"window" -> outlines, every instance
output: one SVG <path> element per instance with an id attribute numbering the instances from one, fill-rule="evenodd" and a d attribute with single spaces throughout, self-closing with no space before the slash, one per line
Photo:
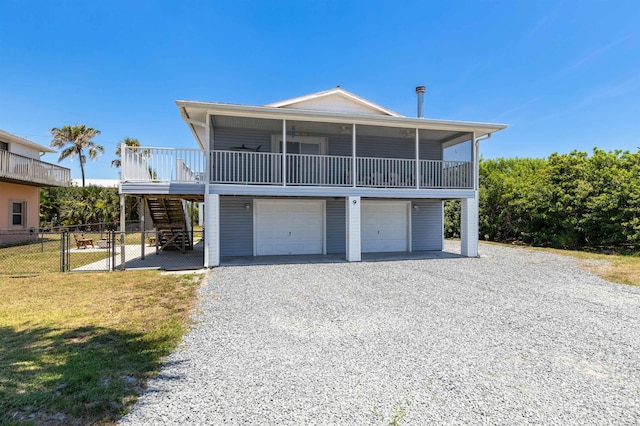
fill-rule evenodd
<path id="1" fill-rule="evenodd" d="M 26 227 L 26 202 L 11 202 L 11 225 L 18 227 Z"/>
<path id="2" fill-rule="evenodd" d="M 4 151 L 8 151 L 8 143 L 0 141 L 0 150 Z"/>

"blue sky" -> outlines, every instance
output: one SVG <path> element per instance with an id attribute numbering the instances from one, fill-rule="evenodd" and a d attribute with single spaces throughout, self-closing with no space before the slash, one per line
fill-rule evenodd
<path id="1" fill-rule="evenodd" d="M 415 85 L 426 85 L 425 116 L 430 118 L 507 123 L 509 127 L 481 145 L 483 157 L 544 157 L 554 152 L 589 151 L 593 148 L 637 150 L 640 145 L 640 0 L 522 1 L 301 1 L 52 1 L 0 0 L 0 128 L 48 146 L 50 128 L 83 123 L 103 131 L 94 141 L 104 146 L 107 152 L 87 169 L 87 178 L 117 178 L 119 172 L 109 166 L 118 142 L 126 136 L 139 139 L 143 145 L 197 147 L 194 139 L 180 116 L 174 100 L 216 101 L 259 105 L 339 86 L 406 115 L 416 115 Z M 80 177 L 78 163 L 65 160 L 62 164 L 72 169 L 72 177 Z M 57 155 L 48 154 L 44 161 L 57 162 Z"/>

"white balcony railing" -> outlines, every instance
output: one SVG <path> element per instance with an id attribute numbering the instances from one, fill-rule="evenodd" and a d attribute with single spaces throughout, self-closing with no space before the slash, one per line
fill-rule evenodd
<path id="1" fill-rule="evenodd" d="M 415 160 L 365 157 L 357 157 L 357 180 L 359 186 L 397 188 L 415 187 Z"/>
<path id="2" fill-rule="evenodd" d="M 281 184 L 282 180 L 282 175 L 281 171 L 282 163 L 282 154 L 253 152 L 217 151 L 211 152 L 211 181 L 218 183 L 266 184 Z"/>
<path id="3" fill-rule="evenodd" d="M 211 152 L 210 177 L 212 183 L 225 184 L 268 185 L 315 186 L 353 186 L 352 173 L 353 157 L 297 154 L 286 154 L 286 175 L 283 183 L 283 154 L 279 153 L 216 150 Z M 126 147 L 122 160 L 122 181 L 169 182 L 173 181 L 205 183 L 205 156 L 201 150 L 158 148 Z M 409 159 L 397 159 L 366 157 L 356 157 L 356 186 L 382 188 L 416 188 L 416 161 Z M 473 189 L 473 169 L 472 162 L 419 160 L 419 189 Z"/>
<path id="4" fill-rule="evenodd" d="M 66 168 L 6 151 L 0 149 L 0 178 L 45 186 L 69 186 L 70 182 L 70 170 Z"/>
<path id="5" fill-rule="evenodd" d="M 183 182 L 204 183 L 205 159 L 201 150 L 193 149 L 131 147 L 125 146 L 121 158 L 121 180 L 135 182 Z"/>
<path id="6" fill-rule="evenodd" d="M 351 185 L 351 171 L 352 157 L 342 156 L 330 156 L 297 154 L 287 154 L 287 184 L 292 185 L 308 185 L 331 186 L 347 186 Z"/>
<path id="7" fill-rule="evenodd" d="M 473 168 L 471 162 L 451 161 L 420 160 L 420 188 L 455 188 L 466 189 L 473 188 Z"/>

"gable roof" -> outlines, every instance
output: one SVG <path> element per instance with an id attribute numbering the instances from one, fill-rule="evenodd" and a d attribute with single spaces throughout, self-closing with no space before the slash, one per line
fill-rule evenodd
<path id="1" fill-rule="evenodd" d="M 264 105 L 268 107 L 297 109 L 321 111 L 368 114 L 396 117 L 404 117 L 404 116 L 341 88 L 342 87 L 338 86 L 334 88 L 272 103 Z"/>
<path id="2" fill-rule="evenodd" d="M 57 152 L 50 148 L 36 143 L 29 140 L 10 133 L 0 129 L 0 141 L 14 143 L 25 146 L 40 152 L 47 152 L 52 153 Z"/>

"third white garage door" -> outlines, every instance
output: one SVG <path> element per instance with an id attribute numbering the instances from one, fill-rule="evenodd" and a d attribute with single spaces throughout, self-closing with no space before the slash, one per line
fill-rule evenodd
<path id="1" fill-rule="evenodd" d="M 361 249 L 363 253 L 372 252 L 393 252 L 410 251 L 409 226 L 409 216 L 410 202 L 406 201 L 363 201 L 361 205 Z"/>
<path id="2" fill-rule="evenodd" d="M 254 215 L 254 255 L 287 255 L 310 254 L 323 254 L 324 248 L 324 201 L 314 200 L 256 200 Z"/>

